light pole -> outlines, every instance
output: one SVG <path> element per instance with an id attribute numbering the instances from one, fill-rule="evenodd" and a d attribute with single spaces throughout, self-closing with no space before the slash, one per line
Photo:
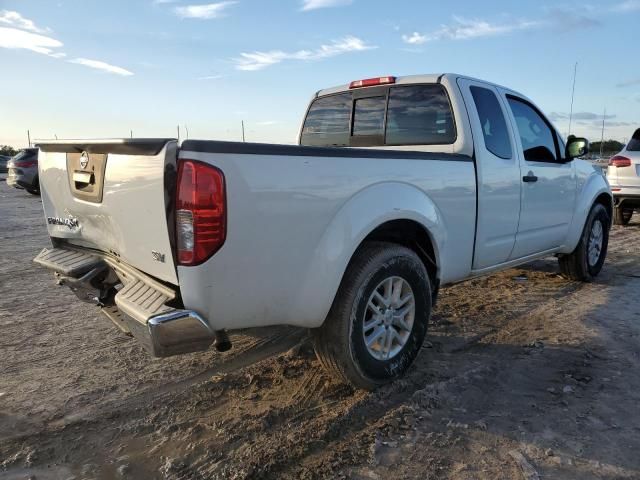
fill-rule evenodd
<path id="1" fill-rule="evenodd" d="M 571 135 L 572 117 L 574 101 L 575 88 L 577 71 L 578 62 L 576 62 L 574 66 L 574 72 L 573 83 L 571 101 L 570 111 L 569 126 L 569 135 Z"/>
<path id="2" fill-rule="evenodd" d="M 604 157 L 603 156 L 603 152 L 604 134 L 605 127 L 606 111 L 606 107 L 605 107 L 603 115 L 602 126 L 601 140 L 600 151 L 600 158 Z"/>

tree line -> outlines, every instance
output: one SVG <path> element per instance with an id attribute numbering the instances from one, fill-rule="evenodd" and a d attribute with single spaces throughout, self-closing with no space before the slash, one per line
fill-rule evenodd
<path id="1" fill-rule="evenodd" d="M 0 155 L 8 156 L 12 156 L 16 155 L 19 151 L 10 146 L 6 145 L 0 145 Z"/>
<path id="2" fill-rule="evenodd" d="M 620 142 L 615 140 L 609 139 L 602 142 L 598 141 L 590 143 L 590 152 L 593 154 L 599 155 L 601 148 L 601 144 L 603 143 L 602 148 L 603 155 L 612 155 L 619 152 L 623 149 L 625 145 Z"/>

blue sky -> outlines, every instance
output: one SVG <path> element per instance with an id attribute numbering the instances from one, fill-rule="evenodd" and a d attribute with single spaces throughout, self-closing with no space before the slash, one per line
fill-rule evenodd
<path id="1" fill-rule="evenodd" d="M 189 138 L 241 139 L 240 121 L 245 120 L 247 141 L 293 142 L 311 94 L 319 89 L 371 76 L 447 72 L 463 73 L 509 86 L 531 97 L 551 117 L 563 134 L 567 132 L 574 62 L 578 67 L 572 132 L 599 141 L 603 109 L 607 109 L 606 137 L 625 139 L 640 125 L 640 63 L 638 57 L 640 22 L 640 0 L 617 0 L 595 3 L 546 3 L 538 1 L 459 1 L 455 2 L 352 0 L 247 0 L 208 2 L 189 0 L 0 0 L 0 61 L 3 66 L 0 144 L 25 145 L 27 128 L 34 138 L 118 137 L 127 136 L 176 136 L 176 125 L 181 125 L 181 138 L 189 131 Z"/>

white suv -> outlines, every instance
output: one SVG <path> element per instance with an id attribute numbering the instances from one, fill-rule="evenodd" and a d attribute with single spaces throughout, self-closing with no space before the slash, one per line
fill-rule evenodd
<path id="1" fill-rule="evenodd" d="M 633 214 L 634 210 L 640 210 L 640 127 L 635 132 L 626 147 L 619 153 L 611 158 L 608 166 L 607 175 L 614 198 L 614 205 L 615 205 L 613 218 L 615 224 L 622 225 L 628 224 Z"/>

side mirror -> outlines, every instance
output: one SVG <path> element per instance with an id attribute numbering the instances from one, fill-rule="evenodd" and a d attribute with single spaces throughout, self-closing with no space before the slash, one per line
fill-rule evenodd
<path id="1" fill-rule="evenodd" d="M 583 156 L 589 153 L 589 142 L 586 138 L 574 137 L 570 137 L 567 143 L 565 153 L 565 158 L 568 160 Z"/>

